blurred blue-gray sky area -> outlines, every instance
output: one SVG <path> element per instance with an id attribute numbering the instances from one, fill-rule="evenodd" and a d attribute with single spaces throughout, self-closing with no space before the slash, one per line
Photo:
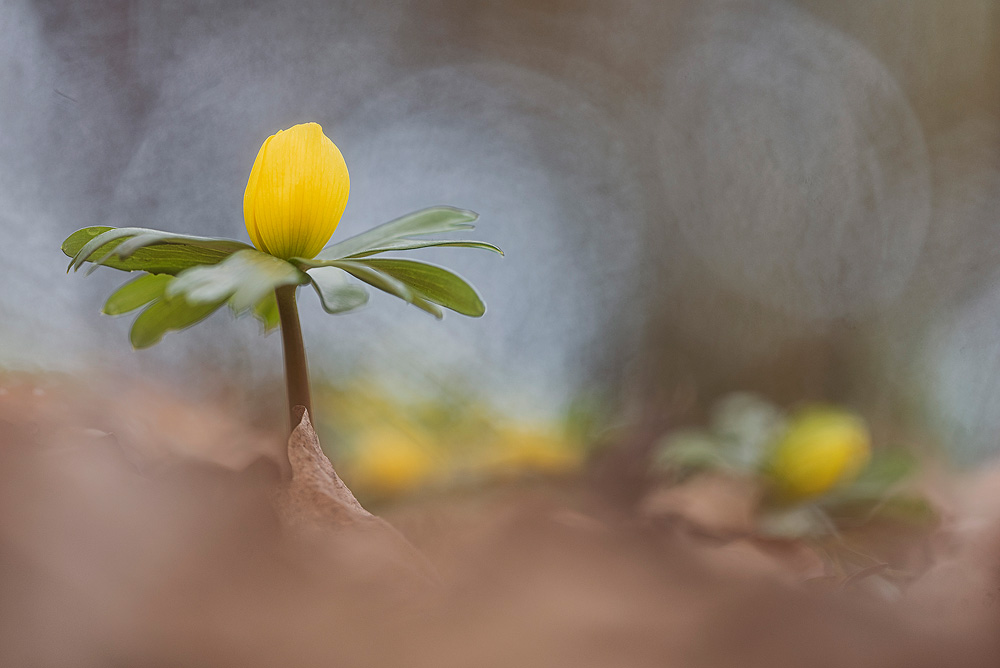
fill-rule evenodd
<path id="1" fill-rule="evenodd" d="M 874 419 L 917 415 L 969 451 L 996 451 L 1000 438 L 1000 283 L 996 269 L 1000 176 L 998 3 L 984 0 L 860 0 L 568 1 L 251 2 L 4 0 L 0 22 L 0 365 L 82 371 L 93 366 L 161 375 L 176 383 L 199 384 L 198 369 L 251 384 L 280 373 L 279 339 L 259 339 L 257 325 L 222 314 L 145 352 L 133 353 L 127 343 L 128 320 L 97 316 L 104 297 L 124 276 L 110 270 L 66 277 L 59 242 L 87 224 L 131 225 L 245 239 L 241 203 L 249 167 L 264 137 L 298 122 L 317 120 L 340 147 L 352 173 L 351 197 L 337 238 L 424 206 L 447 203 L 480 212 L 478 236 L 504 247 L 507 258 L 442 248 L 425 256 L 455 268 L 478 285 L 490 308 L 483 321 L 449 317 L 442 322 L 378 294 L 361 313 L 332 318 L 303 298 L 303 326 L 315 374 L 360 372 L 438 382 L 469 380 L 524 411 L 555 411 L 583 387 L 600 387 L 622 403 L 691 383 L 705 395 L 754 388 L 782 401 L 820 397 L 853 403 Z"/>

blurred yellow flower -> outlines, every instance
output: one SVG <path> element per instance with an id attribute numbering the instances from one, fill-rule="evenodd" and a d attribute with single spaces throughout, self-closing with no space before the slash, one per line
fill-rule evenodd
<path id="1" fill-rule="evenodd" d="M 820 496 L 836 486 L 849 482 L 865 467 L 870 457 L 870 434 L 864 422 L 856 415 L 834 407 L 815 406 L 803 410 L 792 418 L 765 465 L 765 470 L 777 498 L 784 501 L 800 501 Z"/>
<path id="2" fill-rule="evenodd" d="M 400 430 L 384 427 L 371 430 L 363 434 L 359 440 L 355 458 L 352 463 L 352 469 L 359 486 L 379 494 L 392 495 L 403 493 L 411 490 L 426 482 L 435 469 L 434 458 L 428 447 Z"/>
<path id="3" fill-rule="evenodd" d="M 564 438 L 549 430 L 524 427 L 516 427 L 500 430 L 489 468 L 501 473 L 536 472 L 553 474 L 571 471 L 577 468 L 582 460 L 582 453 Z"/>
<path id="4" fill-rule="evenodd" d="M 338 225 L 348 199 L 350 182 L 346 164 L 340 150 L 323 132 L 321 125 L 307 122 L 279 132 L 265 140 L 254 162 L 244 196 L 244 215 L 247 231 L 253 243 L 259 250 L 283 259 L 295 257 L 314 258 L 330 238 Z"/>

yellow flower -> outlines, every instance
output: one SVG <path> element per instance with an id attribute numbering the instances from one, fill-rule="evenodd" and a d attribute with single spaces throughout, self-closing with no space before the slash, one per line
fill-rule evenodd
<path id="1" fill-rule="evenodd" d="M 870 436 L 867 428 L 861 419 L 853 414 L 833 407 L 814 406 L 804 410 L 792 418 L 785 432 L 776 445 L 765 467 L 776 496 L 783 501 L 800 501 L 820 496 L 836 486 L 851 481 L 866 465 L 870 457 Z"/>
<path id="2" fill-rule="evenodd" d="M 254 162 L 244 196 L 244 217 L 248 233 L 253 243 L 259 250 L 283 259 L 295 257 L 314 258 L 334 233 L 345 208 L 349 192 L 349 173 L 341 152 L 316 123 L 305 123 L 279 132 L 265 140 Z"/>
<path id="3" fill-rule="evenodd" d="M 496 473 L 510 473 L 533 472 L 549 474 L 557 474 L 569 472 L 579 467 L 583 454 L 569 442 L 553 431 L 529 426 L 506 428 L 500 432 L 496 450 L 487 466 Z"/>
<path id="4" fill-rule="evenodd" d="M 400 430 L 384 427 L 371 430 L 362 436 L 352 468 L 355 476 L 361 486 L 379 494 L 392 495 L 400 494 L 414 489 L 427 481 L 434 470 L 434 459 L 428 448 L 423 444 Z"/>

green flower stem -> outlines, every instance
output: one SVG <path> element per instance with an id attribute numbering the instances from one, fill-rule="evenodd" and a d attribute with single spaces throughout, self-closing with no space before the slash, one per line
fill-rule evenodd
<path id="1" fill-rule="evenodd" d="M 304 406 L 312 419 L 312 412 L 306 360 L 295 296 L 298 285 L 285 285 L 275 290 L 280 319 L 284 358 L 290 431 L 298 425 L 294 409 L 297 406 Z"/>

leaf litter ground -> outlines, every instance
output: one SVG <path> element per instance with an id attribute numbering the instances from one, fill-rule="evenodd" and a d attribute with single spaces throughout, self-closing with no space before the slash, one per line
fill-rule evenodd
<path id="1" fill-rule="evenodd" d="M 324 454 L 306 420 L 288 441 L 247 427 L 216 407 L 192 403 L 156 388 L 136 387 L 104 399 L 71 384 L 40 388 L 21 381 L 0 397 L 0 665 L 71 666 L 455 666 L 731 666 L 972 667 L 997 665 L 1000 600 L 1000 473 L 993 471 L 941 485 L 935 494 L 942 519 L 937 527 L 909 535 L 869 536 L 874 551 L 894 559 L 856 569 L 846 578 L 832 572 L 820 549 L 806 541 L 761 539 L 752 532 L 745 490 L 726 478 L 707 478 L 694 485 L 653 489 L 624 505 L 593 476 L 441 494 L 386 507 L 381 520 L 360 506 Z M 911 574 L 889 590 L 878 585 L 891 567 Z"/>

